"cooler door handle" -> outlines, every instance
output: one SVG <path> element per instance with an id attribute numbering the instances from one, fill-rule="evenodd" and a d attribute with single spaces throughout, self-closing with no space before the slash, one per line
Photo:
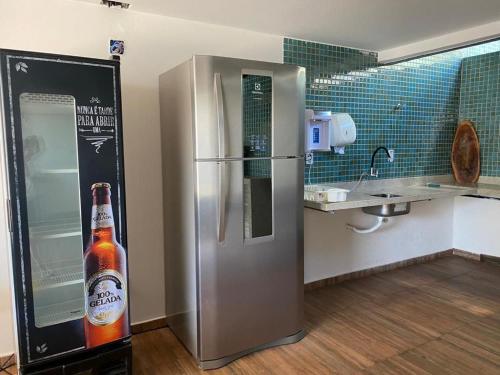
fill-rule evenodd
<path id="1" fill-rule="evenodd" d="M 216 107 L 216 111 L 218 132 L 218 158 L 225 158 L 225 147 L 226 133 L 224 111 L 224 105 L 222 88 L 221 77 L 221 73 L 214 73 L 214 91 Z"/>
<path id="2" fill-rule="evenodd" d="M 221 160 L 218 164 L 218 218 L 217 222 L 218 242 L 221 243 L 225 241 L 226 223 L 226 197 L 227 193 L 226 178 L 226 162 Z"/>
<path id="3" fill-rule="evenodd" d="M 9 197 L 6 201 L 7 212 L 8 228 L 9 232 L 12 233 L 13 231 L 13 227 L 12 229 L 13 224 L 12 211 L 12 207 L 11 200 Z"/>

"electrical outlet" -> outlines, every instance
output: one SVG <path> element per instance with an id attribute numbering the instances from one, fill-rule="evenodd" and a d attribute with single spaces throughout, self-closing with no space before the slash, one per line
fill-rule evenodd
<path id="1" fill-rule="evenodd" d="M 393 161 L 394 163 L 395 157 L 395 150 L 393 149 L 389 149 L 391 150 L 388 150 L 390 157 L 389 156 L 388 161 L 392 163 Z"/>
<path id="2" fill-rule="evenodd" d="M 314 162 L 314 157 L 312 152 L 309 152 L 305 154 L 305 160 L 307 165 L 312 165 Z"/>

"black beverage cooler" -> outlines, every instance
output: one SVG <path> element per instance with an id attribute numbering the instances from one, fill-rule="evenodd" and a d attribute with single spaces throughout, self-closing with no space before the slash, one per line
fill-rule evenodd
<path id="1" fill-rule="evenodd" d="M 111 205 L 117 242 L 127 249 L 120 87 L 119 61 L 94 59 L 8 50 L 0 50 L 3 137 L 5 142 L 8 178 L 9 227 L 11 235 L 11 252 L 18 358 L 18 364 L 22 374 L 131 374 L 131 356 L 127 275 L 121 275 L 119 286 L 123 297 L 119 312 L 109 310 L 114 306 L 101 307 L 103 316 L 118 319 L 119 315 L 126 314 L 126 329 L 121 330 L 119 336 L 105 340 L 97 347 L 87 348 L 84 326 L 87 322 L 89 286 L 85 279 L 84 253 L 92 237 L 91 221 L 93 217 L 91 186 L 95 183 L 105 183 L 111 186 Z M 113 280 L 109 276 L 102 284 L 105 290 Z"/>

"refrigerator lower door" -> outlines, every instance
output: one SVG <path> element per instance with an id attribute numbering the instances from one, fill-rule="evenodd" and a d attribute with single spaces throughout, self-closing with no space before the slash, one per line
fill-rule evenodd
<path id="1" fill-rule="evenodd" d="M 303 159 L 246 160 L 197 163 L 197 215 L 199 332 L 199 359 L 203 368 L 216 367 L 225 364 L 225 359 L 231 358 L 292 335 L 301 334 L 303 321 Z M 254 223 L 258 218 L 253 211 L 261 214 L 261 224 Z M 211 361 L 216 366 L 203 366 Z"/>

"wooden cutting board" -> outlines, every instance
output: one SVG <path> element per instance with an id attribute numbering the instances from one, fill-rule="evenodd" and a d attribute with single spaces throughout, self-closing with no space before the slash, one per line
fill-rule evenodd
<path id="1" fill-rule="evenodd" d="M 470 120 L 464 120 L 460 122 L 456 131 L 452 148 L 452 154 L 451 159 L 453 172 L 455 179 L 458 183 L 475 183 L 478 181 L 480 173 L 480 146 L 478 137 L 473 124 Z"/>

